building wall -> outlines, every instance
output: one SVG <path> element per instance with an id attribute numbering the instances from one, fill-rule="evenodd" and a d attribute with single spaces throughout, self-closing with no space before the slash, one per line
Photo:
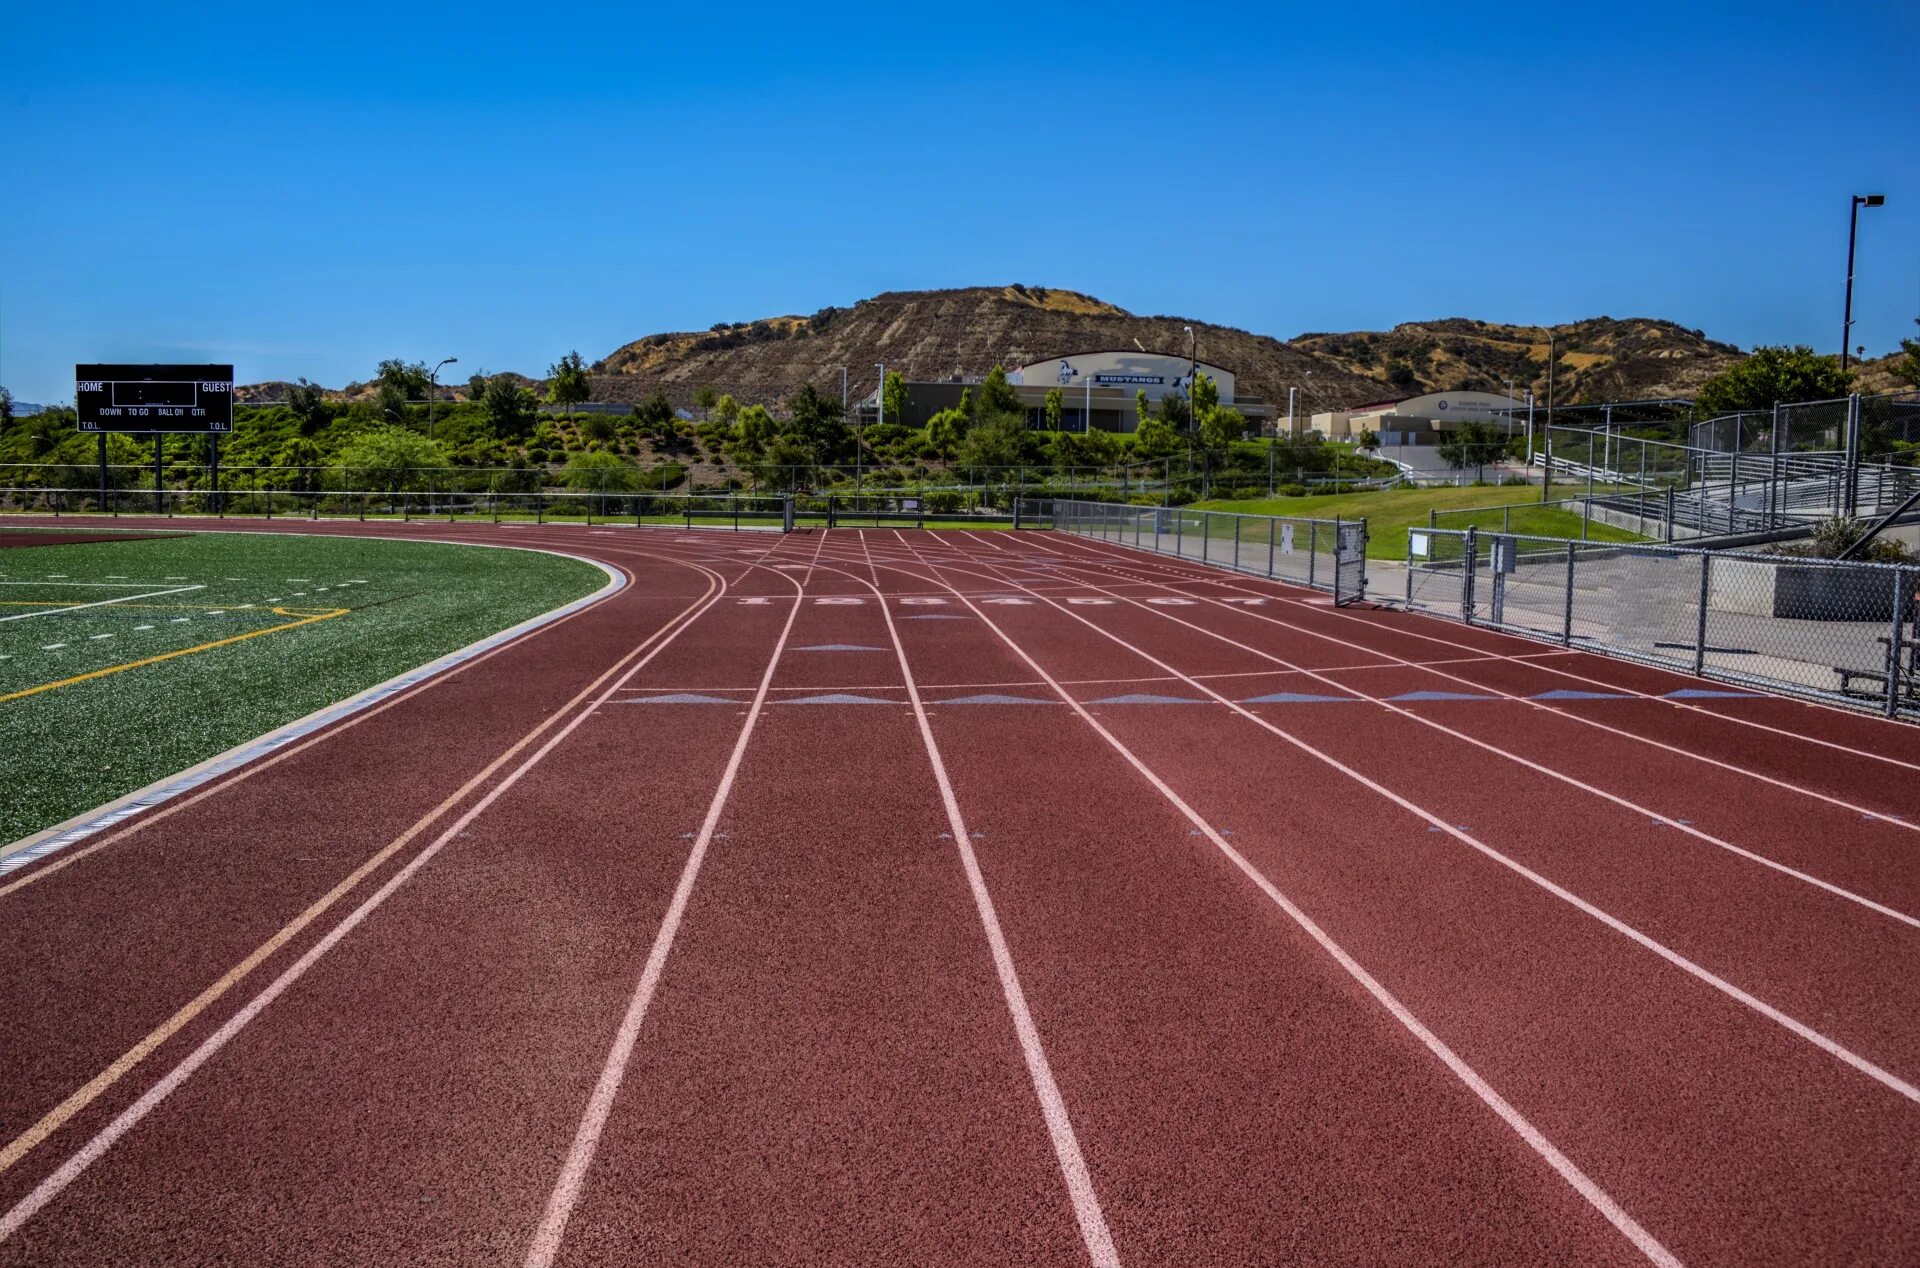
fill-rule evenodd
<path id="1" fill-rule="evenodd" d="M 1187 358 L 1174 355 L 1113 350 L 1074 354 L 1036 362 L 1009 372 L 1010 381 L 1024 386 L 1047 388 L 1058 386 L 1068 391 L 1082 387 L 1089 376 L 1095 389 L 1109 388 L 1123 391 L 1130 399 L 1136 390 L 1144 390 L 1153 405 L 1170 393 L 1188 394 L 1191 363 Z M 1233 372 L 1206 362 L 1199 362 L 1200 371 L 1215 381 L 1222 405 L 1235 403 L 1235 376 Z"/>

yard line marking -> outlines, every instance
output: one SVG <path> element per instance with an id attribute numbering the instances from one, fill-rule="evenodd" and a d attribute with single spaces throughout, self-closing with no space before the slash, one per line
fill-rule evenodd
<path id="1" fill-rule="evenodd" d="M 66 643 L 62 642 L 42 646 L 40 650 L 47 651 L 56 650 L 66 647 Z M 12 697 L 0 697 L 0 700 L 10 699 Z"/>
<path id="2" fill-rule="evenodd" d="M 195 591 L 205 588 L 200 585 L 193 585 L 151 591 L 95 601 L 33 611 L 0 617 L 0 623 L 61 614 L 76 611 Z"/>
<path id="3" fill-rule="evenodd" d="M 0 1219 L 2 1243 L 63 1190 L 352 929 L 593 712 L 591 707 L 579 710 L 572 721 L 486 795 L 182 1061 Z M 434 821 L 504 766 L 551 725 L 623 670 L 618 661 L 375 855 L 367 860 L 221 978 L 0 1151 L 0 1174 L 8 1169 L 347 894 Z M 726 587 L 724 579 L 702 568 L 709 576 L 709 590 L 626 654 L 628 660 L 653 644 L 651 651 L 616 681 L 626 681 L 715 603 Z"/>
<path id="4" fill-rule="evenodd" d="M 1073 1207 L 1085 1247 L 1094 1265 L 1117 1268 L 1121 1262 L 1062 1094 L 1055 1079 L 974 848 L 950 778 L 895 623 L 885 604 L 879 605 L 902 672 L 903 680 L 941 796 L 948 822 L 989 947 L 999 982 Z M 868 550 L 869 569 L 878 574 Z M 867 544 L 863 533 L 860 538 L 864 552 Z"/>
<path id="5" fill-rule="evenodd" d="M 1234 847 L 1157 774 L 1107 729 L 992 619 L 976 607 L 976 613 L 999 638 L 1049 684 L 1064 701 L 1271 900 L 1519 1136 L 1650 1261 L 1665 1268 L 1680 1268 L 1681 1261 L 1651 1234 L 1420 1019 Z M 924 561 L 922 566 L 936 568 L 940 565 Z"/>
<path id="6" fill-rule="evenodd" d="M 795 582 L 794 600 L 694 842 L 603 1067 L 525 1257 L 526 1268 L 548 1268 L 559 1253 L 569 1219 L 583 1194 L 594 1156 L 631 1060 L 631 1056 L 725 804 L 729 798 L 750 739 L 765 706 L 771 682 L 803 601 L 803 587 Z"/>
<path id="7" fill-rule="evenodd" d="M 276 632 L 297 628 L 347 614 L 351 609 L 340 608 L 302 616 L 275 608 L 276 615 L 297 617 L 291 621 L 257 630 L 100 669 L 0 696 L 0 704 L 6 703 L 83 682 L 241 642 Z M 188 618 L 175 618 L 176 623 Z M 54 644 L 55 649 L 66 644 Z"/>
<path id="8" fill-rule="evenodd" d="M 1220 703 L 1312 757 L 1418 817 L 1656 955 L 1691 976 L 1778 1025 L 1910 1101 L 1920 1103 L 1919 1088 L 1714 973 L 1624 921 L 1450 823 L 1375 780 L 1180 671 L 1069 608 L 1047 599 L 1043 601 L 1145 660 L 1179 676 Z"/>
<path id="9" fill-rule="evenodd" d="M 96 641 L 114 638 L 114 636 L 111 632 L 89 636 L 90 641 Z"/>
<path id="10" fill-rule="evenodd" d="M 146 624 L 133 627 L 135 631 L 149 631 L 155 628 L 152 624 Z"/>

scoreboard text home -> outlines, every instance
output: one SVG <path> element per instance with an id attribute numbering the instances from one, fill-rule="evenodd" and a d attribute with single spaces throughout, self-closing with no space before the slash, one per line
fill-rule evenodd
<path id="1" fill-rule="evenodd" d="M 78 429 L 84 432 L 174 433 L 224 433 L 232 431 L 233 371 L 232 365 L 147 365 L 77 364 L 75 398 Z"/>

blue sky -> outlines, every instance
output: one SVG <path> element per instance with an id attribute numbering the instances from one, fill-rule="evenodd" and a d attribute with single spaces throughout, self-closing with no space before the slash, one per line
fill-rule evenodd
<path id="1" fill-rule="evenodd" d="M 775 6 L 513 6 L 23 5 L 5 21 L 8 74 L 0 83 L 0 379 L 24 400 L 68 400 L 76 360 L 233 360 L 242 380 L 303 375 L 331 385 L 368 376 L 385 355 L 538 373 L 570 347 L 593 359 L 642 334 L 843 304 L 882 290 L 1012 282 L 1081 289 L 1139 312 L 1189 315 L 1283 337 L 1452 315 L 1514 321 L 1664 316 L 1734 342 L 1838 343 L 1849 194 L 1884 191 L 1889 206 L 1863 214 L 1855 341 L 1877 354 L 1920 331 L 1920 8 L 1907 2 L 1700 4 L 1653 5 Z"/>

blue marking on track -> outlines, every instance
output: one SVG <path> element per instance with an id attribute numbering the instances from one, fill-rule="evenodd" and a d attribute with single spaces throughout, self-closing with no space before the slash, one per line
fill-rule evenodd
<path id="1" fill-rule="evenodd" d="M 1251 698 L 1241 701 L 1242 704 L 1262 703 L 1308 703 L 1331 702 L 1352 702 L 1357 698 L 1344 696 L 1322 695 L 1306 693 L 1278 692 Z"/>
<path id="2" fill-rule="evenodd" d="M 1002 694 L 986 693 L 930 702 L 936 704 L 961 704 L 972 705 L 995 704 L 1044 705 L 1056 703 L 1052 700 L 1036 697 L 1026 697 Z"/>
<path id="3" fill-rule="evenodd" d="M 1157 705 L 1186 704 L 1203 704 L 1209 702 L 1201 699 L 1178 697 L 1141 693 L 1133 693 L 1096 700 L 1090 703 L 1103 705 L 1114 704 L 1134 704 Z"/>
<path id="4" fill-rule="evenodd" d="M 1586 691 L 1569 689 L 1558 689 L 1535 694 L 1531 698 L 1537 700 L 1588 700 L 1611 699 L 1628 699 L 1633 697 L 1619 693 Z"/>
<path id="5" fill-rule="evenodd" d="M 1416 691 L 1385 698 L 1391 701 L 1400 702 L 1459 701 L 1477 701 L 1497 699 L 1497 697 L 1482 694 L 1439 691 Z"/>
<path id="6" fill-rule="evenodd" d="M 733 704 L 738 702 L 724 698 L 696 693 L 675 693 L 657 696 L 626 699 L 614 702 L 621 704 Z"/>
<path id="7" fill-rule="evenodd" d="M 846 693 L 831 693 L 821 695 L 804 697 L 780 702 L 791 705 L 840 704 L 875 705 L 895 704 L 900 702 L 885 699 Z"/>
<path id="8" fill-rule="evenodd" d="M 1684 688 L 1665 693 L 1665 698 L 1672 699 L 1737 698 L 1751 698 L 1755 693 L 1740 691 L 1732 691 L 1708 689 Z"/>

